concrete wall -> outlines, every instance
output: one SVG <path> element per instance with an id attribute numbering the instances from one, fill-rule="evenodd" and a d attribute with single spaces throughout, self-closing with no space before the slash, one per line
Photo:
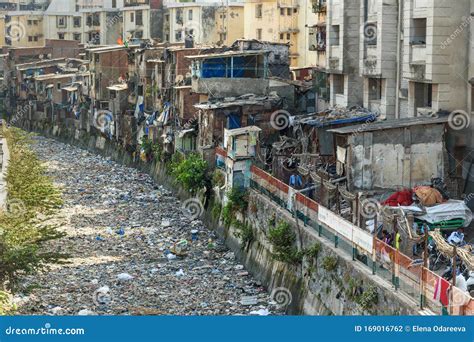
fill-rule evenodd
<path id="1" fill-rule="evenodd" d="M 433 125 L 429 126 L 415 126 L 405 131 L 401 129 L 394 129 L 381 132 L 367 132 L 354 135 L 349 138 L 351 167 L 349 171 L 351 175 L 351 183 L 354 188 L 367 190 L 376 189 L 390 189 L 395 185 L 409 188 L 422 184 L 429 184 L 431 177 L 444 177 L 444 165 L 446 158 L 446 150 L 444 144 L 444 125 Z M 388 169 L 386 165 L 392 165 Z"/>

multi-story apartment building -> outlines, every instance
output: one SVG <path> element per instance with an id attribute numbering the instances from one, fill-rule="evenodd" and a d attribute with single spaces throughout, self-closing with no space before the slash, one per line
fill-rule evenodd
<path id="1" fill-rule="evenodd" d="M 288 43 L 290 46 L 290 57 L 291 61 L 290 65 L 293 67 L 300 65 L 299 41 L 300 37 L 299 13 L 300 9 L 299 1 L 295 0 L 246 0 L 245 5 L 245 38 L 282 43 Z M 304 10 L 308 10 L 306 4 Z"/>
<path id="2" fill-rule="evenodd" d="M 0 34 L 0 44 L 2 45 L 19 47 L 36 46 L 43 46 L 45 42 L 43 31 L 43 16 L 41 11 L 10 11 L 0 19 L 0 27 L 4 27 Z"/>
<path id="3" fill-rule="evenodd" d="M 382 117 L 393 117 L 396 110 L 397 95 L 396 86 L 398 80 L 397 76 L 400 72 L 400 56 L 397 60 L 397 52 L 399 48 L 400 36 L 397 36 L 399 19 L 398 2 L 394 0 L 392 1 L 375 0 L 371 1 L 361 0 L 360 23 L 360 33 L 359 72 L 363 82 L 361 85 L 363 89 L 363 105 L 372 111 L 380 113 Z"/>
<path id="4" fill-rule="evenodd" d="M 149 0 L 124 0 L 124 7 L 122 8 L 123 18 L 123 37 L 126 39 L 150 39 L 150 9 Z"/>
<path id="5" fill-rule="evenodd" d="M 167 11 L 165 15 L 164 24 L 164 40 L 173 43 L 181 43 L 185 41 L 186 36 L 192 36 L 195 43 L 202 44 L 209 44 L 230 45 L 237 39 L 243 38 L 244 34 L 244 7 L 242 2 L 235 1 L 219 2 L 210 0 L 204 1 L 198 1 L 192 2 L 174 2 L 170 1 L 165 3 Z"/>
<path id="6" fill-rule="evenodd" d="M 84 0 L 77 2 L 58 0 L 52 0 L 51 4 L 45 12 L 45 18 L 44 33 L 46 38 L 70 40 L 76 40 L 84 43 L 100 45 L 108 45 L 115 44 L 120 37 L 127 40 L 134 39 L 150 39 L 150 13 L 149 0 Z"/>
<path id="7" fill-rule="evenodd" d="M 329 77 L 330 87 L 330 91 L 329 102 L 331 106 L 344 106 L 362 105 L 362 81 L 358 72 L 359 66 L 359 47 L 361 25 L 360 16 L 360 0 L 327 0 L 327 13 L 326 26 L 327 38 L 326 69 Z"/>
<path id="8" fill-rule="evenodd" d="M 28 10 L 28 11 L 35 10 L 42 10 L 46 9 L 50 1 L 51 0 L 0 0 L 0 11 L 7 11 Z"/>

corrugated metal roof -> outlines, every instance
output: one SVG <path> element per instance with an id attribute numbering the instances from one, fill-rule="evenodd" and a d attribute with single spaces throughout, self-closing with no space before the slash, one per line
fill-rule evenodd
<path id="1" fill-rule="evenodd" d="M 440 115 L 437 117 L 425 117 L 405 118 L 394 120 L 390 120 L 380 121 L 362 125 L 357 125 L 333 129 L 328 131 L 330 132 L 340 134 L 351 134 L 355 133 L 392 129 L 414 126 L 421 125 L 443 124 L 448 122 L 448 115 Z"/>

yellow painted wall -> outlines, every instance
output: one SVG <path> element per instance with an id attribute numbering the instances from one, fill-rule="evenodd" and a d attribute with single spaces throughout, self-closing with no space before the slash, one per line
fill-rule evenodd
<path id="1" fill-rule="evenodd" d="M 21 47 L 44 46 L 45 42 L 43 31 L 43 16 L 41 15 L 21 14 L 23 15 L 12 15 L 10 21 L 5 23 L 4 29 L 2 31 L 6 37 L 10 35 L 11 46 L 17 47 Z M 4 38 L 2 42 L 6 42 Z"/>
<path id="2" fill-rule="evenodd" d="M 245 27 L 245 38 L 250 39 L 258 39 L 266 41 L 285 43 L 290 43 L 291 66 L 298 66 L 298 55 L 299 57 L 298 45 L 300 30 L 298 22 L 300 7 L 297 0 L 246 0 L 245 5 Z"/>

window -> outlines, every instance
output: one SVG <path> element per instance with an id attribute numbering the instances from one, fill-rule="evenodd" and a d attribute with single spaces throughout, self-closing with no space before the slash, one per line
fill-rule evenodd
<path id="1" fill-rule="evenodd" d="M 298 13 L 298 9 L 296 8 L 294 8 L 293 11 L 294 14 Z"/>
<path id="2" fill-rule="evenodd" d="M 134 14 L 132 11 L 130 14 L 130 22 L 134 22 Z"/>
<path id="3" fill-rule="evenodd" d="M 169 22 L 169 14 L 168 14 L 166 15 L 165 16 L 165 22 Z"/>
<path id="4" fill-rule="evenodd" d="M 73 26 L 76 28 L 81 27 L 81 17 L 74 17 L 73 20 Z"/>
<path id="5" fill-rule="evenodd" d="M 287 40 L 290 40 L 291 39 L 291 35 L 292 34 L 288 33 L 286 35 Z"/>
<path id="6" fill-rule="evenodd" d="M 333 75 L 333 86 L 334 94 L 340 94 L 344 95 L 344 75 L 334 74 Z"/>
<path id="7" fill-rule="evenodd" d="M 369 78 L 369 85 L 368 83 L 369 89 L 369 100 L 381 100 L 382 96 L 382 81 L 381 79 Z"/>
<path id="8" fill-rule="evenodd" d="M 27 20 L 27 24 L 30 25 L 32 25 L 32 20 Z"/>
<path id="9" fill-rule="evenodd" d="M 180 41 L 182 40 L 182 32 L 181 30 L 177 30 L 175 33 L 175 40 L 179 42 Z"/>
<path id="10" fill-rule="evenodd" d="M 222 41 L 222 42 L 226 41 L 227 37 L 227 34 L 225 33 L 220 33 L 220 41 Z"/>
<path id="11" fill-rule="evenodd" d="M 179 9 L 176 10 L 176 16 L 175 20 L 176 24 L 181 24 L 182 26 L 183 22 L 183 10 L 179 8 Z"/>
<path id="12" fill-rule="evenodd" d="M 135 38 L 140 39 L 144 38 L 143 37 L 143 31 L 136 31 L 135 34 Z"/>
<path id="13" fill-rule="evenodd" d="M 413 19 L 412 24 L 411 36 L 410 43 L 413 45 L 422 45 L 426 44 L 426 40 L 427 22 L 426 18 L 421 18 L 423 19 Z"/>
<path id="14" fill-rule="evenodd" d="M 340 45 L 340 26 L 338 25 L 333 25 L 331 26 L 330 39 L 330 44 L 334 46 L 336 46 Z"/>
<path id="15" fill-rule="evenodd" d="M 290 16 L 291 16 L 292 12 L 292 9 L 291 8 L 287 8 L 287 15 Z"/>
<path id="16" fill-rule="evenodd" d="M 37 26 L 38 24 L 38 20 L 33 20 L 33 25 Z"/>
<path id="17" fill-rule="evenodd" d="M 280 33 L 280 40 L 283 40 L 284 38 L 284 34 L 282 33 Z"/>
<path id="18" fill-rule="evenodd" d="M 33 41 L 33 37 L 32 36 L 28 36 L 28 41 L 31 42 Z"/>
<path id="19" fill-rule="evenodd" d="M 193 20 L 193 11 L 191 8 L 188 12 L 188 20 Z"/>
<path id="20" fill-rule="evenodd" d="M 117 6 L 117 1 L 116 0 L 112 0 L 112 8 L 116 8 Z"/>
<path id="21" fill-rule="evenodd" d="M 280 8 L 280 15 L 285 15 L 285 9 L 284 8 Z"/>
<path id="22" fill-rule="evenodd" d="M 256 4 L 256 10 L 255 14 L 256 12 L 255 17 L 258 18 L 262 18 L 262 10 L 263 6 L 262 4 L 258 4 L 257 6 Z"/>
<path id="23" fill-rule="evenodd" d="M 34 36 L 33 39 L 36 43 L 39 39 L 39 37 L 38 36 Z"/>
<path id="24" fill-rule="evenodd" d="M 67 27 L 66 21 L 66 17 L 62 16 L 58 16 L 57 19 L 57 27 L 59 27 L 63 28 Z"/>
<path id="25" fill-rule="evenodd" d="M 258 40 L 261 40 L 262 38 L 262 29 L 257 29 L 256 32 L 256 36 Z"/>
<path id="26" fill-rule="evenodd" d="M 57 90 L 61 90 L 61 84 L 59 81 L 56 86 Z"/>
<path id="27" fill-rule="evenodd" d="M 81 41 L 81 34 L 79 33 L 74 33 L 73 38 L 75 41 Z"/>
<path id="28" fill-rule="evenodd" d="M 58 33 L 58 39 L 63 40 L 65 39 L 65 33 Z"/>
<path id="29" fill-rule="evenodd" d="M 141 10 L 135 12 L 136 21 L 136 25 L 141 25 L 139 26 L 143 25 L 143 11 Z"/>

